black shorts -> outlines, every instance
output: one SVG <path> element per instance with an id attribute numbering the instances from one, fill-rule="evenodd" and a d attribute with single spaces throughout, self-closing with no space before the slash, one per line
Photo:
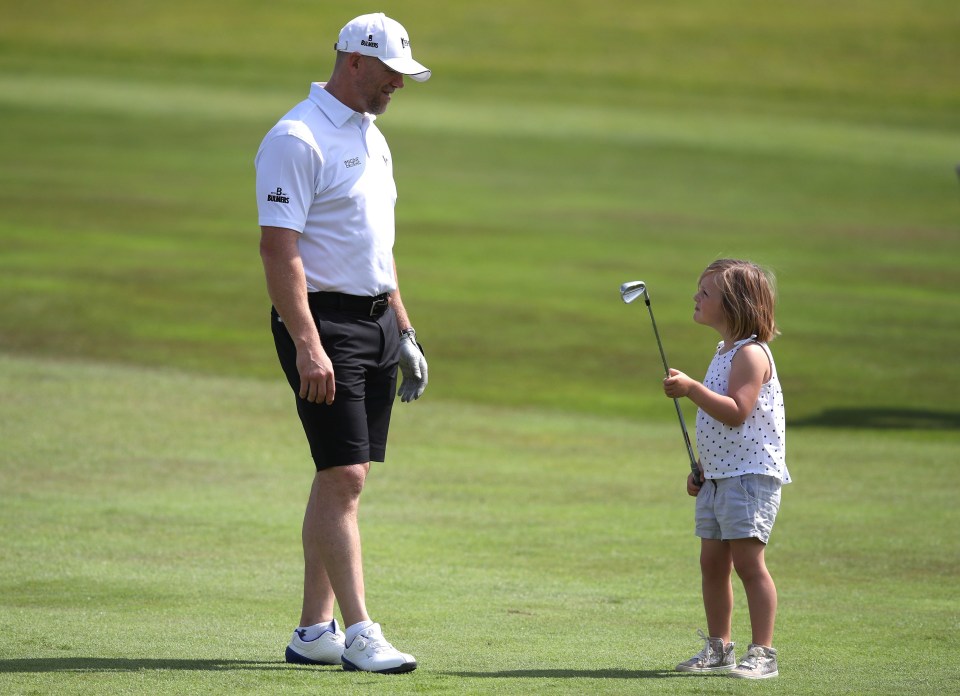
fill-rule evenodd
<path id="1" fill-rule="evenodd" d="M 380 316 L 372 316 L 367 312 L 328 308 L 313 300 L 321 296 L 310 292 L 311 312 L 319 330 L 323 347 L 333 364 L 336 392 L 333 404 L 313 403 L 299 398 L 300 378 L 296 365 L 296 346 L 274 308 L 271 313 L 272 332 L 280 364 L 294 393 L 298 411 L 317 470 L 384 460 L 392 406 L 395 398 L 399 357 L 399 331 L 394 311 L 389 307 Z"/>

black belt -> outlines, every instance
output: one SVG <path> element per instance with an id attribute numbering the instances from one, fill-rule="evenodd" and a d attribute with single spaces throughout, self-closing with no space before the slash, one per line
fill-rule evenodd
<path id="1" fill-rule="evenodd" d="M 331 309 L 374 317 L 379 317 L 385 312 L 389 305 L 387 293 L 371 297 L 351 295 L 333 292 L 312 292 L 307 294 L 310 306 L 316 308 Z"/>

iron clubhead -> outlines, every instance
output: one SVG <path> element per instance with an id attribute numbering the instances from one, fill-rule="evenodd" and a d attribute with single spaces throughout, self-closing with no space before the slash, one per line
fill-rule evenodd
<path id="1" fill-rule="evenodd" d="M 629 304 L 642 295 L 646 294 L 646 287 L 644 281 L 630 281 L 623 283 L 620 287 L 620 296 L 624 303 Z"/>

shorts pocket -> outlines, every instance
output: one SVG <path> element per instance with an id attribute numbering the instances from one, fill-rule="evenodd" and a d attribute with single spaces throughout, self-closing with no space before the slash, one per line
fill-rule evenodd
<path id="1" fill-rule="evenodd" d="M 759 476 L 755 474 L 746 474 L 738 476 L 739 487 L 748 498 L 754 501 L 759 500 L 761 487 L 760 484 Z"/>

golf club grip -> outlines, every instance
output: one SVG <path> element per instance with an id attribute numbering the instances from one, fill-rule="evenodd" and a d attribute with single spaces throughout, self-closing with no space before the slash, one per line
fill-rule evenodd
<path id="1" fill-rule="evenodd" d="M 702 487 L 703 482 L 700 478 L 699 469 L 692 471 L 692 481 L 695 486 L 699 488 Z"/>
<path id="2" fill-rule="evenodd" d="M 673 398 L 674 402 L 690 462 L 691 472 L 693 475 L 693 480 L 694 484 L 700 487 L 702 482 L 699 475 L 699 468 L 692 447 L 691 441 L 686 427 L 681 408 L 679 403 L 679 399 Z"/>
<path id="3" fill-rule="evenodd" d="M 699 468 L 696 457 L 693 452 L 692 446 L 686 432 L 684 432 L 685 439 L 690 462 L 691 473 L 693 474 L 693 483 L 699 488 L 702 484 Z"/>

